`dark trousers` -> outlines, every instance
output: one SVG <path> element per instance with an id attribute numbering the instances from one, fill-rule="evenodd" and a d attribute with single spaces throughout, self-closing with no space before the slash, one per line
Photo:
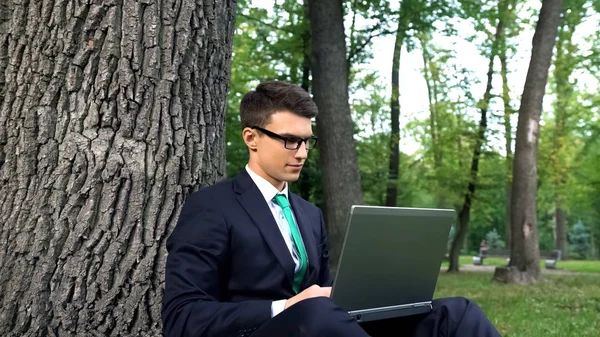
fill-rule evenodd
<path id="1" fill-rule="evenodd" d="M 270 320 L 254 332 L 250 337 L 341 337 L 378 337 L 389 336 L 398 337 L 402 336 L 423 337 L 453 336 L 462 337 L 499 337 L 499 333 L 476 304 L 468 299 L 456 297 L 433 300 L 433 309 L 431 313 L 377 321 L 366 322 L 359 324 L 346 312 L 335 305 L 329 298 L 320 297 L 302 301 L 292 306 Z"/>

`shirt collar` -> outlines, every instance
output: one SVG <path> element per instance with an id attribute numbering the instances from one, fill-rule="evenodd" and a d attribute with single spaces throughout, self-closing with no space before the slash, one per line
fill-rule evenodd
<path id="1" fill-rule="evenodd" d="M 287 181 L 282 191 L 278 191 L 278 189 L 274 187 L 271 183 L 251 170 L 247 164 L 245 168 L 251 178 L 256 185 L 263 196 L 267 202 L 267 203 L 271 201 L 278 194 L 284 194 L 289 200 L 288 193 L 288 186 Z"/>

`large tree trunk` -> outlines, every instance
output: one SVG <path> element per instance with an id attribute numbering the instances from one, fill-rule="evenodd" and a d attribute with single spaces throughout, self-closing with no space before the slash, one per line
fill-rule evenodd
<path id="1" fill-rule="evenodd" d="M 4 95 L 3 90 L 5 82 L 5 71 L 8 64 L 8 40 L 10 24 L 10 19 L 12 16 L 12 10 L 14 6 L 11 1 L 3 1 L 0 5 L 0 100 Z M 0 150 L 0 167 L 1 167 L 3 160 L 2 154 Z"/>
<path id="2" fill-rule="evenodd" d="M 7 156 L 0 172 L 0 336 L 161 336 L 160 311 L 166 253 L 165 240 L 176 221 L 180 207 L 188 194 L 202 186 L 214 183 L 225 175 L 224 116 L 230 69 L 235 10 L 230 1 L 131 1 L 117 2 L 45 1 L 11 1 L 14 7 L 8 39 L 8 63 L 4 93 L 0 100 L 0 146 Z"/>
<path id="3" fill-rule="evenodd" d="M 539 261 L 539 241 L 537 223 L 537 155 L 539 135 L 539 123 L 552 54 L 556 39 L 562 5 L 562 0 L 543 0 L 539 18 L 533 39 L 533 47 L 519 112 L 513 170 L 513 182 L 511 208 L 512 237 L 510 262 L 508 267 L 497 267 L 495 272 L 494 279 L 505 283 L 533 283 L 542 279 Z"/>
<path id="4" fill-rule="evenodd" d="M 480 103 L 480 114 L 481 116 L 477 136 L 474 146 L 469 179 L 467 189 L 464 197 L 464 201 L 458 216 L 458 225 L 454 239 L 453 239 L 450 251 L 450 258 L 448 272 L 459 272 L 459 262 L 460 252 L 467 235 L 473 198 L 476 190 L 478 178 L 478 169 L 482 148 L 485 141 L 485 133 L 487 129 L 487 114 L 491 97 L 492 84 L 494 64 L 494 59 L 497 54 L 499 35 L 502 29 L 502 21 L 499 20 L 497 25 L 493 44 L 488 65 L 486 88 L 483 99 Z"/>
<path id="5" fill-rule="evenodd" d="M 312 39 L 312 65 L 314 98 L 319 110 L 317 121 L 317 134 L 319 138 L 319 151 L 322 168 L 325 214 L 331 248 L 330 257 L 332 272 L 336 271 L 351 205 L 363 203 L 355 142 L 353 136 L 353 124 L 349 106 L 347 66 L 342 2 L 338 0 L 310 0 L 309 5 Z"/>

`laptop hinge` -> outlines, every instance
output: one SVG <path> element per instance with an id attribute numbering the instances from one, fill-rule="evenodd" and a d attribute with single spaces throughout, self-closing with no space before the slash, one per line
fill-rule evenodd
<path id="1" fill-rule="evenodd" d="M 349 314 L 353 315 L 356 314 L 365 314 L 377 312 L 381 312 L 397 310 L 404 309 L 415 308 L 420 307 L 431 306 L 431 301 L 427 301 L 425 302 L 420 302 L 408 304 L 390 306 L 375 308 L 357 310 L 349 311 Z"/>

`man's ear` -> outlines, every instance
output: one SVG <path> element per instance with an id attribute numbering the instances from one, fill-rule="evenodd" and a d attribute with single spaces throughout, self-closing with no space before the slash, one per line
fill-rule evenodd
<path id="1" fill-rule="evenodd" d="M 242 136 L 245 143 L 251 152 L 252 151 L 256 151 L 257 146 L 256 142 L 257 138 L 258 137 L 256 133 L 253 129 L 247 127 L 242 130 Z"/>

